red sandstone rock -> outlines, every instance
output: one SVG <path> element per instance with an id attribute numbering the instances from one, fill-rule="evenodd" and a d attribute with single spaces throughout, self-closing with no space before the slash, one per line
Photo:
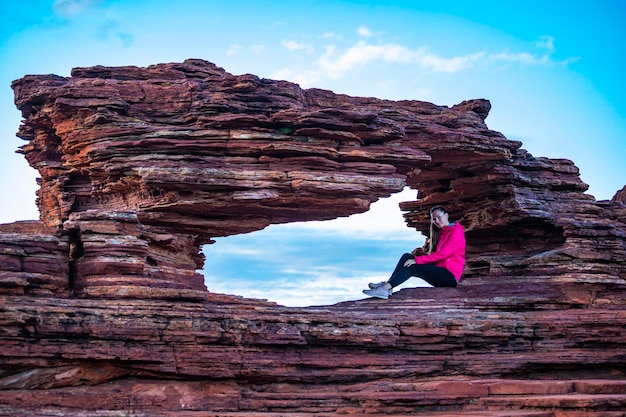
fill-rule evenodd
<path id="1" fill-rule="evenodd" d="M 623 186 L 625 187 L 618 191 L 612 199 L 611 201 L 614 202 L 619 202 L 623 204 L 626 204 L 626 186 Z"/>
<path id="2" fill-rule="evenodd" d="M 235 76 L 204 60 L 149 66 L 75 68 L 71 77 L 27 76 L 12 83 L 24 119 L 19 135 L 27 141 L 21 151 L 42 177 L 38 201 L 42 220 L 0 226 L 0 414 L 18 416 L 148 415 L 153 416 L 390 414 L 456 416 L 623 416 L 626 405 L 626 268 L 626 211 L 620 191 L 612 201 L 595 202 L 571 161 L 534 157 L 484 124 L 491 106 L 487 100 L 469 100 L 450 108 L 417 101 L 391 101 L 347 96 L 248 75 Z M 386 301 L 370 299 L 316 308 L 287 308 L 263 301 L 207 292 L 198 270 L 204 264 L 199 247 L 217 237 L 260 230 L 270 224 L 334 218 L 368 210 L 370 203 L 407 185 L 419 191 L 419 200 L 402 203 L 408 225 L 426 233 L 429 207 L 443 202 L 467 228 L 468 262 L 463 283 L 457 288 L 405 289 Z"/>

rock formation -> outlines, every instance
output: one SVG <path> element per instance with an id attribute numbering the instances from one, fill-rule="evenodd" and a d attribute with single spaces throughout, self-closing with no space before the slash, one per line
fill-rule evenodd
<path id="1" fill-rule="evenodd" d="M 588 194 L 572 161 L 535 157 L 484 124 L 491 106 L 487 100 L 469 100 L 450 108 L 418 101 L 392 101 L 341 95 L 250 75 L 235 76 L 204 60 L 150 66 L 74 68 L 71 77 L 27 76 L 14 82 L 15 102 L 25 118 L 18 134 L 28 142 L 20 150 L 41 175 L 38 198 L 41 220 L 0 225 L 0 323 L 0 413 L 16 416 L 145 414 L 150 416 L 249 415 L 410 414 L 464 416 L 623 416 L 626 408 L 626 211 L 622 191 L 611 201 L 597 201 Z M 207 291 L 203 284 L 201 245 L 213 243 L 213 238 L 256 231 L 271 224 L 335 218 L 366 211 L 371 203 L 407 187 L 416 189 L 418 199 L 401 204 L 408 227 L 428 233 L 428 207 L 442 202 L 467 228 L 468 260 L 463 283 L 457 288 L 404 289 L 387 301 L 368 299 L 325 307 L 293 308 Z"/>

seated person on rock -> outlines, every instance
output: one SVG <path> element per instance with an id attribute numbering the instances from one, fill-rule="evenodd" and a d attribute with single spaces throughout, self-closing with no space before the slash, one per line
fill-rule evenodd
<path id="1" fill-rule="evenodd" d="M 424 252 L 424 248 L 418 248 L 409 253 L 405 253 L 400 259 L 389 280 L 378 283 L 369 283 L 369 290 L 362 290 L 367 295 L 378 298 L 387 299 L 392 293 L 392 289 L 405 282 L 412 276 L 418 277 L 435 287 L 455 287 L 461 278 L 465 263 L 466 240 L 463 226 L 459 223 L 450 223 L 448 214 L 442 206 L 435 206 L 430 211 L 431 222 L 427 253 L 423 255 L 417 255 Z"/>

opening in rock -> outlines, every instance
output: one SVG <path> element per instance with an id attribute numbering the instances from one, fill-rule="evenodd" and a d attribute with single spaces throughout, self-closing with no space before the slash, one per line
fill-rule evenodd
<path id="1" fill-rule="evenodd" d="M 423 245 L 425 237 L 419 232 L 406 226 L 397 203 L 415 199 L 416 191 L 408 188 L 401 192 L 373 204 L 368 212 L 330 221 L 297 223 L 271 226 L 261 231 L 216 239 L 216 243 L 206 246 L 203 251 L 207 258 L 202 272 L 209 292 L 222 293 L 263 299 L 287 306 L 306 306 L 334 304 L 338 302 L 365 298 L 361 291 L 370 282 L 376 282 L 387 279 L 401 254 Z M 412 287 L 423 285 L 421 280 L 412 278 L 403 285 Z"/>

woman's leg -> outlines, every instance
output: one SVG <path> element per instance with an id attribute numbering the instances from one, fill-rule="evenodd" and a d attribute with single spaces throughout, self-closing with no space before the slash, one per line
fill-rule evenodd
<path id="1" fill-rule="evenodd" d="M 377 288 L 383 288 L 388 291 L 395 286 L 400 284 L 393 285 L 391 282 L 393 280 L 398 281 L 403 280 L 399 283 L 406 281 L 410 276 L 410 271 L 408 271 L 408 268 L 404 267 L 404 263 L 409 259 L 414 259 L 414 254 L 406 253 L 402 255 L 397 264 L 389 279 L 389 280 L 378 283 L 370 283 L 369 288 L 373 290 Z"/>
<path id="2" fill-rule="evenodd" d="M 412 276 L 412 272 L 411 267 L 405 267 L 404 264 L 408 258 L 404 257 L 408 254 L 405 254 L 401 259 L 389 280 L 387 282 L 393 289 L 407 280 Z"/>
<path id="3" fill-rule="evenodd" d="M 426 264 L 424 265 L 413 265 L 411 268 L 413 275 L 423 279 L 424 280 L 435 287 L 456 287 L 458 282 L 452 273 L 445 268 Z"/>
<path id="4" fill-rule="evenodd" d="M 419 265 L 415 264 L 408 267 L 401 267 L 388 281 L 392 288 L 397 286 L 408 280 L 411 276 L 415 276 L 421 278 L 435 287 L 456 287 L 457 283 L 456 278 L 447 269 L 431 265 Z"/>
<path id="5" fill-rule="evenodd" d="M 403 267 L 404 269 L 404 263 L 409 259 L 413 259 L 416 257 L 415 256 L 409 253 L 404 253 L 401 257 L 392 273 L 390 279 L 387 281 L 390 281 L 392 277 L 398 273 Z"/>

